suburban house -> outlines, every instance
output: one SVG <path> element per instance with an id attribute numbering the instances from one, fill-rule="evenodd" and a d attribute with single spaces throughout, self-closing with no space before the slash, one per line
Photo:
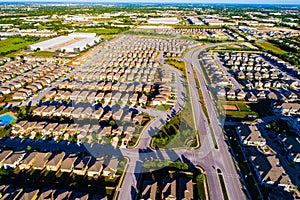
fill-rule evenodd
<path id="1" fill-rule="evenodd" d="M 95 177 L 100 176 L 101 173 L 103 169 L 104 158 L 97 158 L 92 161 L 91 162 L 89 167 L 87 171 L 87 175 L 90 177 Z"/>
<path id="2" fill-rule="evenodd" d="M 47 188 L 45 188 L 41 190 L 39 195 L 37 199 L 38 200 L 46 200 L 46 199 L 50 200 L 54 199 L 54 194 L 55 190 L 53 189 Z"/>
<path id="3" fill-rule="evenodd" d="M 12 169 L 16 168 L 16 166 L 20 164 L 21 161 L 24 157 L 26 153 L 24 152 L 26 151 L 16 151 L 13 153 L 4 161 L 2 163 L 4 169 Z"/>
<path id="4" fill-rule="evenodd" d="M 71 173 L 73 169 L 74 162 L 76 161 L 77 157 L 77 155 L 73 154 L 68 155 L 62 162 L 61 167 L 60 169 L 62 173 L 63 172 Z"/>
<path id="5" fill-rule="evenodd" d="M 177 195 L 176 194 L 177 191 L 176 186 L 176 180 L 166 179 L 163 180 L 162 193 L 162 198 L 168 200 L 176 200 Z"/>
<path id="6" fill-rule="evenodd" d="M 291 115 L 296 115 L 300 114 L 300 104 L 296 103 L 285 103 L 285 102 L 280 105 L 276 106 L 274 109 L 274 113 L 290 116 Z"/>
<path id="7" fill-rule="evenodd" d="M 79 158 L 74 162 L 73 167 L 73 172 L 78 175 L 85 175 L 86 172 L 88 168 L 88 164 L 89 164 L 91 160 L 91 156 L 86 156 L 82 158 Z"/>
<path id="8" fill-rule="evenodd" d="M 36 200 L 38 196 L 39 189 L 35 189 L 27 188 L 23 190 L 22 191 L 22 192 L 18 194 L 18 195 L 14 197 L 14 199 L 25 200 L 29 199 L 32 200 Z"/>
<path id="9" fill-rule="evenodd" d="M 257 155 L 253 155 L 250 159 L 253 165 L 254 165 L 254 169 L 258 177 L 262 184 L 268 187 L 274 187 L 283 188 L 283 190 L 288 191 L 292 191 L 294 190 L 294 186 L 291 182 L 290 178 L 289 177 L 286 173 L 283 167 L 280 165 L 279 160 L 276 156 L 270 155 L 264 155 L 260 153 L 257 153 Z"/>
<path id="10" fill-rule="evenodd" d="M 45 167 L 47 162 L 48 162 L 48 160 L 52 153 L 48 152 L 38 152 L 36 155 L 34 160 L 32 164 L 32 168 L 35 169 L 41 170 Z"/>
<path id="11" fill-rule="evenodd" d="M 27 170 L 31 168 L 36 156 L 39 153 L 35 151 L 32 152 L 28 154 L 27 155 L 25 158 L 25 160 L 24 158 L 19 166 L 19 167 L 22 171 L 23 169 Z"/>
<path id="12" fill-rule="evenodd" d="M 114 178 L 118 168 L 119 160 L 116 158 L 114 158 L 110 160 L 108 165 L 103 169 L 103 176 L 108 176 L 106 177 Z"/>
<path id="13" fill-rule="evenodd" d="M 0 154 L 0 169 L 3 165 L 3 163 L 5 160 L 6 159 L 14 152 L 11 150 L 3 150 Z"/>
<path id="14" fill-rule="evenodd" d="M 261 147 L 266 145 L 266 140 L 265 138 L 261 136 L 261 132 L 259 131 L 257 126 L 254 124 L 249 124 L 243 123 L 242 125 L 237 127 L 237 131 L 238 135 L 239 136 L 241 141 L 244 145 L 255 146 L 261 146 Z"/>
<path id="15" fill-rule="evenodd" d="M 63 159 L 65 156 L 65 152 L 60 152 L 62 153 L 54 154 L 49 158 L 48 164 L 47 162 L 46 167 L 46 169 L 49 171 L 58 171 L 58 170 L 62 163 Z"/>
<path id="16" fill-rule="evenodd" d="M 299 163 L 300 161 L 300 140 L 298 136 L 284 135 L 279 135 L 278 137 L 279 141 L 283 146 L 285 151 L 286 151 L 288 158 L 292 161 L 296 163 Z"/>
<path id="17" fill-rule="evenodd" d="M 142 194 L 142 199 L 152 200 L 156 200 L 157 187 L 157 182 L 151 181 L 144 181 L 143 185 Z"/>
<path id="18" fill-rule="evenodd" d="M 179 193 L 179 199 L 189 200 L 193 200 L 194 198 L 194 194 L 193 183 L 192 179 L 184 178 L 180 178 L 178 182 L 179 182 L 179 190 L 177 191 L 181 191 Z"/>

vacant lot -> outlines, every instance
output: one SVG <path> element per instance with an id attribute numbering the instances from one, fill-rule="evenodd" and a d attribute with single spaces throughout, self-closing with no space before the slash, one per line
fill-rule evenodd
<path id="1" fill-rule="evenodd" d="M 236 111 L 239 109 L 234 105 L 223 105 L 223 108 L 226 110 Z"/>
<path id="2" fill-rule="evenodd" d="M 166 62 L 166 63 L 171 66 L 174 67 L 179 70 L 185 75 L 186 75 L 186 70 L 185 63 L 182 61 L 181 61 L 174 59 L 168 59 L 164 61 Z"/>
<path id="3" fill-rule="evenodd" d="M 258 42 L 254 43 L 256 44 L 260 47 L 266 50 L 269 50 L 275 53 L 280 54 L 286 54 L 287 52 L 278 47 L 273 44 L 269 42 Z"/>
<path id="4" fill-rule="evenodd" d="M 17 53 L 21 50 L 26 48 L 28 45 L 45 40 L 44 38 L 42 39 L 37 38 L 33 37 L 12 37 L 14 38 L 9 38 L 5 40 L 0 41 L 0 56 L 12 56 L 16 53 Z"/>
<path id="5" fill-rule="evenodd" d="M 239 102 L 237 101 L 233 102 L 229 102 L 227 101 L 222 103 L 222 107 L 225 109 L 227 117 L 228 116 L 229 116 L 237 118 L 243 118 L 248 116 L 249 115 L 253 115 L 257 116 L 258 114 L 257 112 L 253 111 L 248 103 L 244 102 Z"/>

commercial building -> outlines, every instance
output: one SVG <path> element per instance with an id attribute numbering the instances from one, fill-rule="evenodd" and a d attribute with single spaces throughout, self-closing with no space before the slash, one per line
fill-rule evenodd
<path id="1" fill-rule="evenodd" d="M 37 43 L 29 46 L 29 49 L 35 51 L 33 50 L 50 51 L 63 51 L 71 53 L 75 52 L 79 52 L 84 50 L 100 42 L 100 37 L 96 37 L 96 33 L 72 33 L 67 36 L 62 36 L 56 37 L 52 39 Z"/>

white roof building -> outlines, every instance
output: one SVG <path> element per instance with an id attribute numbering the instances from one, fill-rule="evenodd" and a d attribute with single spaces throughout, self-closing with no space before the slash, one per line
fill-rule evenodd
<path id="1" fill-rule="evenodd" d="M 97 43 L 100 42 L 100 37 L 96 37 L 96 33 L 72 33 L 67 36 L 61 36 L 48 40 L 31 45 L 28 47 L 32 50 L 51 51 L 61 51 L 65 50 L 67 52 L 79 52 L 84 50 L 89 47 L 87 46 L 92 46 Z"/>
<path id="2" fill-rule="evenodd" d="M 181 22 L 182 21 L 177 18 L 149 18 L 151 19 L 147 20 L 147 23 L 150 24 L 177 24 Z"/>

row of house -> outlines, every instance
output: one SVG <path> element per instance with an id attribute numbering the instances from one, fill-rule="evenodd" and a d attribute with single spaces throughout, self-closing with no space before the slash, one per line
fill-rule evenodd
<path id="1" fill-rule="evenodd" d="M 197 42 L 191 40 L 187 40 L 170 38 L 150 38 L 139 36 L 124 36 L 120 37 L 116 40 L 108 44 L 110 49 L 135 50 L 150 50 L 163 51 L 175 53 L 182 55 L 182 54 L 187 48 L 187 46 L 195 45 Z M 119 45 L 114 45 L 117 43 Z"/>
<path id="2" fill-rule="evenodd" d="M 224 71 L 217 65 L 213 59 L 211 54 L 209 53 L 203 53 L 201 57 L 202 59 L 203 65 L 205 69 L 213 84 L 216 84 L 217 86 L 224 87 L 230 85 L 231 85 L 231 81 L 227 78 Z"/>
<path id="3" fill-rule="evenodd" d="M 105 195 L 93 195 L 71 191 L 58 189 L 50 188 L 39 189 L 29 188 L 21 188 L 15 187 L 12 185 L 1 184 L 0 187 L 0 198 L 3 199 L 10 199 L 17 200 L 15 199 L 24 200 L 43 200 L 47 199 L 51 200 L 58 199 L 66 199 L 83 200 L 87 200 L 93 196 L 93 198 L 100 200 L 107 200 L 107 196 Z"/>
<path id="4" fill-rule="evenodd" d="M 291 72 L 297 76 L 298 68 L 289 64 L 282 60 L 277 57 L 267 53 L 264 53 L 260 55 L 256 54 L 240 53 L 234 52 L 228 53 L 230 52 L 217 53 L 218 55 L 224 63 L 224 65 L 232 70 L 236 73 L 241 73 L 237 76 L 241 79 L 245 79 L 246 72 L 253 72 L 253 78 L 258 79 L 263 79 L 267 78 L 274 79 L 286 79 L 284 80 L 292 79 L 284 72 Z M 263 77 L 259 76 L 259 74 L 265 74 Z M 259 72 L 256 77 L 254 72 Z M 252 76 L 249 74 L 249 79 Z M 282 70 L 278 69 L 281 68 Z"/>
<path id="5" fill-rule="evenodd" d="M 175 35 L 178 34 L 191 36 L 201 38 L 208 38 L 227 39 L 233 39 L 240 40 L 244 38 L 242 38 L 231 31 L 230 30 L 215 28 L 216 29 L 211 29 L 189 28 L 176 28 L 172 29 L 158 29 L 155 31 L 161 34 Z"/>
<path id="6" fill-rule="evenodd" d="M 267 27 L 263 27 L 257 28 L 246 26 L 239 26 L 238 29 L 247 35 L 245 37 L 249 40 L 260 40 L 258 39 L 268 40 L 276 38 L 287 38 L 291 37 L 298 36 L 300 35 L 300 32 L 296 30 L 290 29 L 281 30 L 276 27 L 277 28 Z M 262 25 L 265 26 L 274 26 L 274 23 L 262 23 L 256 22 L 250 21 L 252 22 L 245 22 L 249 24 L 247 25 L 256 26 Z"/>
<path id="7" fill-rule="evenodd" d="M 88 102 L 91 104 L 99 103 L 99 102 L 103 105 L 107 105 L 108 103 L 111 107 L 112 106 L 119 104 L 124 105 L 122 106 L 129 105 L 133 106 L 140 105 L 146 105 L 148 101 L 148 99 L 146 95 L 137 93 L 124 91 L 124 92 L 115 91 L 111 92 L 100 92 L 84 90 L 75 90 L 72 92 L 63 90 L 59 90 L 58 92 L 54 91 L 50 91 L 45 95 L 46 99 L 53 99 L 56 101 L 68 101 L 70 100 L 74 102 L 84 102 L 84 103 Z"/>
<path id="8" fill-rule="evenodd" d="M 249 159 L 260 182 L 264 185 L 268 187 L 276 187 L 281 188 L 286 191 L 292 191 L 296 188 L 291 181 L 290 177 L 287 175 L 284 169 L 280 164 L 280 162 L 274 150 L 267 146 L 267 141 L 262 135 L 261 131 L 256 123 L 244 123 L 237 127 L 236 128 L 236 132 L 242 144 L 252 151 L 250 151 Z M 250 148 L 254 146 L 256 148 Z M 289 155 L 295 155 L 290 153 Z M 282 140 L 283 142 L 286 138 Z M 298 156 L 296 160 L 300 157 Z"/>
<path id="9" fill-rule="evenodd" d="M 163 84 L 161 86 L 160 84 L 157 91 L 158 93 L 151 99 L 151 103 L 153 106 L 160 105 L 175 105 L 176 99 L 175 101 L 176 95 L 176 93 L 172 92 L 172 90 L 171 86 Z M 174 97 L 172 100 L 172 96 Z"/>
<path id="10" fill-rule="evenodd" d="M 99 177 L 102 173 L 102 175 L 107 177 L 114 178 L 116 174 L 118 167 L 119 161 L 117 158 L 113 158 L 108 161 L 103 158 L 93 158 L 90 156 L 79 157 L 75 154 L 68 154 L 68 155 L 64 152 L 59 153 L 43 152 L 36 151 L 28 152 L 22 151 L 4 150 L 0 152 L 0 167 L 11 170 L 16 168 L 18 166 L 20 170 L 30 170 L 28 169 L 41 170 L 46 169 L 46 170 L 55 172 L 59 171 L 69 173 L 73 172 L 75 174 L 83 176 L 86 175 L 90 177 Z"/>
<path id="11" fill-rule="evenodd" d="M 278 66 L 284 70 L 289 72 L 298 78 L 300 77 L 300 71 L 299 67 L 292 65 L 288 63 L 277 57 L 267 53 L 264 53 L 263 56 L 265 59 L 271 62 L 276 64 Z"/>
<path id="12" fill-rule="evenodd" d="M 265 90 L 258 90 L 254 89 L 250 90 L 244 89 L 221 89 L 217 92 L 217 96 L 222 97 L 226 97 L 227 100 L 238 100 L 243 101 L 245 100 L 254 102 L 267 99 L 274 101 L 293 102 L 297 101 L 299 99 L 299 95 L 297 91 L 287 90 L 282 89 L 278 91 L 274 90 L 267 91 Z"/>
<path id="13" fill-rule="evenodd" d="M 13 92 L 13 99 L 23 99 L 36 92 L 42 89 L 50 84 L 54 81 L 62 76 L 72 69 L 72 68 L 65 66 L 61 66 L 46 64 L 48 65 L 43 65 L 26 73 L 22 75 L 7 81 L 3 84 L 1 85 L 0 89 L 0 93 L 3 94 L 12 94 Z"/>
<path id="14" fill-rule="evenodd" d="M 5 81 L 10 80 L 17 76 L 19 76 L 25 73 L 26 72 L 30 71 L 39 66 L 39 63 L 37 62 L 27 62 L 23 63 L 19 61 L 12 61 L 10 62 L 6 62 L 1 65 L 0 71 L 2 75 L 0 78 L 0 82 L 3 84 Z"/>
<path id="15" fill-rule="evenodd" d="M 40 62 L 44 63 L 59 64 L 65 65 L 69 63 L 71 60 L 67 58 L 57 57 L 52 57 L 36 56 L 29 56 L 31 55 L 19 56 L 17 54 L 16 59 L 16 60 L 20 61 L 31 62 Z"/>
<path id="16" fill-rule="evenodd" d="M 56 67 L 54 70 L 47 73 L 47 72 L 45 69 L 46 72 L 38 74 L 38 76 L 33 75 L 33 82 L 29 83 L 27 82 L 25 87 L 21 89 L 18 89 L 13 95 L 13 99 L 16 100 L 23 100 L 30 96 L 30 95 L 35 93 L 50 85 L 57 80 L 69 72 L 69 71 L 73 69 L 66 66 L 62 66 L 60 67 Z M 25 76 L 25 81 L 27 81 L 29 76 L 28 77 L 28 73 L 26 78 Z M 35 71 L 34 73 L 36 74 L 37 72 Z"/>
<path id="17" fill-rule="evenodd" d="M 184 178 L 178 178 L 178 180 L 174 179 L 163 179 L 162 184 L 161 193 L 161 197 L 157 194 L 158 188 L 159 190 L 158 182 L 154 181 L 144 181 L 143 184 L 141 194 L 143 200 L 154 200 L 159 198 L 169 200 L 174 200 L 179 199 L 190 200 L 194 199 L 194 194 L 193 183 L 192 179 Z"/>
<path id="18" fill-rule="evenodd" d="M 149 68 L 145 68 L 123 67 L 113 67 L 115 68 L 107 67 L 91 67 L 83 69 L 82 69 L 77 73 L 74 75 L 74 79 L 77 80 L 89 80 L 89 81 L 93 80 L 98 81 L 103 80 L 114 81 L 131 82 L 135 81 L 146 82 L 153 82 L 157 73 L 159 73 L 160 69 L 153 67 Z"/>
<path id="19" fill-rule="evenodd" d="M 152 84 L 146 84 L 142 82 L 131 82 L 101 81 L 74 81 L 66 80 L 60 83 L 57 88 L 60 89 L 76 90 L 99 91 L 108 92 L 106 91 L 123 92 L 143 92 L 150 93 L 152 88 Z"/>
<path id="20" fill-rule="evenodd" d="M 266 61 L 260 56 L 256 54 L 236 53 L 220 53 L 219 55 L 223 62 L 225 66 L 229 68 L 232 72 L 235 77 L 239 82 L 239 83 L 245 87 L 250 88 L 268 89 L 273 88 L 297 88 L 299 85 L 299 81 L 289 75 L 285 72 L 275 67 Z"/>
<path id="21" fill-rule="evenodd" d="M 90 143 L 102 141 L 102 137 L 117 137 L 113 140 L 122 140 L 122 146 L 126 147 L 131 140 L 136 131 L 134 123 L 141 123 L 143 119 L 143 115 L 134 115 L 130 112 L 124 113 L 122 109 L 116 111 L 114 117 L 120 121 L 116 123 L 120 126 L 114 127 L 109 125 L 104 126 L 100 126 L 98 122 L 83 124 L 81 124 L 79 120 L 78 123 L 71 123 L 61 122 L 57 123 L 44 121 L 28 121 L 26 120 L 20 121 L 13 125 L 11 133 L 12 137 L 18 136 L 22 138 L 28 136 L 33 139 L 35 137 L 39 134 L 41 135 L 42 139 L 54 137 L 53 138 L 54 141 L 64 140 L 68 140 L 69 137 L 76 136 L 78 143 L 83 143 L 85 142 Z M 108 119 L 112 117 L 112 112 L 109 112 L 103 115 L 102 119 Z M 128 124 L 125 126 L 121 126 L 124 122 Z M 118 118 L 118 116 L 122 116 L 123 114 L 123 118 Z M 120 120 L 120 119 L 122 119 L 122 124 Z"/>
<path id="22" fill-rule="evenodd" d="M 3 74 L 4 75 L 0 77 L 0 82 L 3 83 L 7 80 L 10 80 L 17 76 L 23 75 L 26 72 L 31 71 L 36 68 L 41 66 L 48 65 L 58 64 L 65 65 L 71 60 L 63 58 L 48 57 L 44 57 L 38 56 L 39 57 L 29 56 L 16 56 L 16 60 L 14 61 L 10 61 L 6 60 L 0 65 L 2 66 L 0 70 L 1 74 Z"/>
<path id="23" fill-rule="evenodd" d="M 86 136 L 91 137 L 93 133 L 97 134 L 100 138 L 103 136 L 109 136 L 111 135 L 116 136 L 120 136 L 121 134 L 128 135 L 132 137 L 135 131 L 135 129 L 130 126 L 124 128 L 120 126 L 114 130 L 111 126 L 106 127 L 102 127 L 96 123 L 88 127 L 79 125 L 81 124 L 58 123 L 42 121 L 30 121 L 24 120 L 20 121 L 13 125 L 12 132 L 11 131 L 12 136 L 17 135 L 21 137 L 28 135 L 30 135 L 33 139 L 37 134 L 41 134 L 44 138 L 46 136 L 54 137 L 55 140 L 62 136 L 66 140 L 71 136 L 77 135 L 78 140 L 82 139 L 82 136 Z M 101 118 L 101 120 L 105 120 L 107 121 L 113 118 L 120 121 L 122 119 L 123 122 L 131 123 L 133 127 L 135 123 L 141 123 L 143 119 L 143 115 L 133 115 L 132 112 L 125 112 L 122 108 L 113 113 L 110 111 L 104 114 Z M 84 128 L 90 128 L 90 130 L 84 130 Z"/>
<path id="24" fill-rule="evenodd" d="M 42 105 L 33 110 L 32 115 L 46 118 L 55 117 L 81 118 L 84 119 L 95 119 L 101 121 L 109 121 L 110 119 L 119 120 L 124 120 L 130 122 L 132 121 L 137 123 L 141 123 L 142 119 L 140 118 L 141 114 L 134 114 L 130 111 L 129 111 L 128 107 L 122 107 L 118 106 L 110 107 L 105 107 L 105 110 L 101 107 L 97 108 L 97 109 L 89 106 L 85 107 L 81 105 L 75 106 L 66 106 L 62 105 L 57 107 L 53 106 Z"/>

